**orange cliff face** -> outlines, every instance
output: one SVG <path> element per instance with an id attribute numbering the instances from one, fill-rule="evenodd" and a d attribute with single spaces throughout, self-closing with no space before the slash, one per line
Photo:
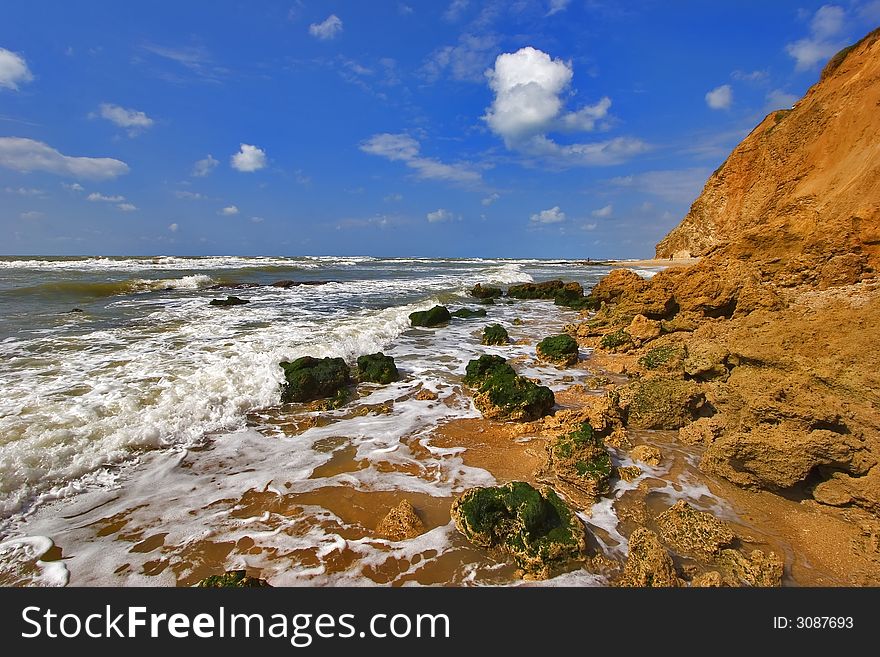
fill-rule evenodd
<path id="1" fill-rule="evenodd" d="M 835 272 L 842 285 L 856 281 L 866 272 L 880 268 L 880 27 L 853 46 L 839 53 L 828 63 L 819 80 L 792 109 L 773 112 L 765 118 L 714 173 L 684 219 L 656 247 L 657 258 L 704 256 L 720 264 L 720 259 L 760 263 L 769 278 L 784 270 L 820 269 L 836 257 L 837 263 L 829 279 L 833 284 Z"/>

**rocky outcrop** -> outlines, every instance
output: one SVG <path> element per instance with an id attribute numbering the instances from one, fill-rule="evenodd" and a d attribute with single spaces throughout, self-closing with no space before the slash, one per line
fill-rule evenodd
<path id="1" fill-rule="evenodd" d="M 244 305 L 250 303 L 250 300 L 242 299 L 236 296 L 227 296 L 227 299 L 212 299 L 209 303 L 210 306 L 225 307 Z"/>
<path id="2" fill-rule="evenodd" d="M 503 293 L 500 287 L 486 286 L 479 283 L 469 290 L 470 295 L 478 299 L 491 299 L 500 298 Z"/>
<path id="3" fill-rule="evenodd" d="M 420 311 L 414 312 L 409 315 L 411 326 L 416 327 L 429 327 L 438 326 L 449 322 L 451 318 L 449 311 L 445 306 L 435 306 L 426 311 Z"/>
<path id="4" fill-rule="evenodd" d="M 680 500 L 656 518 L 662 539 L 680 553 L 697 555 L 708 558 L 718 555 L 722 548 L 730 546 L 736 537 L 727 525 L 710 514 L 696 510 L 685 501 Z"/>
<path id="5" fill-rule="evenodd" d="M 629 539 L 629 553 L 619 585 L 626 587 L 638 587 L 661 588 L 678 587 L 683 584 L 677 575 L 672 558 L 655 533 L 644 527 L 640 527 L 633 532 Z"/>
<path id="6" fill-rule="evenodd" d="M 608 492 L 613 469 L 609 451 L 605 446 L 603 435 L 611 432 L 598 432 L 587 422 L 583 422 L 577 430 L 559 436 L 552 440 L 547 449 L 546 463 L 537 474 L 538 480 L 552 485 L 583 509 L 588 509 L 603 495 Z"/>
<path id="7" fill-rule="evenodd" d="M 579 350 L 577 342 L 570 336 L 566 334 L 562 334 L 543 339 L 536 347 L 537 356 L 541 359 L 552 363 L 562 367 L 568 367 L 577 363 Z"/>
<path id="8" fill-rule="evenodd" d="M 348 397 L 348 388 L 351 383 L 349 367 L 342 358 L 325 358 L 321 359 L 305 356 L 290 362 L 280 362 L 286 382 L 282 389 L 281 402 L 307 402 L 319 399 L 331 398 L 336 400 L 338 405 L 344 404 Z"/>
<path id="9" fill-rule="evenodd" d="M 505 328 L 499 324 L 491 324 L 484 328 L 482 335 L 481 343 L 485 345 L 507 345 L 510 340 L 509 335 Z"/>
<path id="10" fill-rule="evenodd" d="M 399 380 L 399 373 L 393 358 L 381 352 L 376 353 L 362 356 L 357 358 L 358 378 L 359 382 L 370 382 L 383 384 L 387 384 Z"/>
<path id="11" fill-rule="evenodd" d="M 464 319 L 469 319 L 475 317 L 485 317 L 487 313 L 486 309 L 477 309 L 461 308 L 451 313 L 452 317 Z"/>
<path id="12" fill-rule="evenodd" d="M 524 377 L 517 375 L 514 369 L 500 356 L 483 355 L 478 359 L 470 361 L 466 368 L 465 385 L 475 389 L 474 403 L 487 419 L 523 421 L 532 421 L 548 414 L 555 403 L 553 392 L 548 387 L 539 385 Z"/>

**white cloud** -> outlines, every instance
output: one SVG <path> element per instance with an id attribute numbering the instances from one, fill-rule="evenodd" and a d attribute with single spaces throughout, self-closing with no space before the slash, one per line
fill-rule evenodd
<path id="1" fill-rule="evenodd" d="M 120 202 L 125 201 L 125 197 L 120 195 L 116 195 L 110 196 L 95 192 L 88 195 L 87 200 L 93 202 L 109 202 L 116 203 Z"/>
<path id="2" fill-rule="evenodd" d="M 19 215 L 21 219 L 28 220 L 32 220 L 41 218 L 45 215 L 41 212 L 35 211 L 27 211 L 23 212 Z"/>
<path id="3" fill-rule="evenodd" d="M 128 173 L 129 167 L 125 162 L 111 158 L 99 158 L 66 156 L 44 143 L 30 139 L 14 137 L 0 137 L 0 166 L 23 172 L 39 171 L 85 179 L 109 179 Z"/>
<path id="4" fill-rule="evenodd" d="M 99 113 L 100 117 L 110 121 L 120 127 L 128 129 L 129 134 L 133 136 L 153 125 L 154 121 L 145 114 L 144 112 L 125 108 L 114 104 L 102 103 L 99 107 Z"/>
<path id="5" fill-rule="evenodd" d="M 427 213 L 426 217 L 428 222 L 432 223 L 443 222 L 451 220 L 454 218 L 454 215 L 449 211 L 445 209 L 441 208 L 435 211 Z"/>
<path id="6" fill-rule="evenodd" d="M 548 9 L 546 16 L 551 16 L 555 14 L 563 11 L 567 8 L 570 3 L 570 0 L 549 0 L 549 4 Z"/>
<path id="7" fill-rule="evenodd" d="M 591 212 L 592 217 L 602 218 L 606 218 L 611 216 L 613 212 L 613 205 L 609 204 Z"/>
<path id="8" fill-rule="evenodd" d="M 444 19 L 451 22 L 457 21 L 469 5 L 469 0 L 452 0 L 443 15 Z"/>
<path id="9" fill-rule="evenodd" d="M 177 232 L 179 227 L 177 223 L 173 223 L 168 226 L 168 230 L 173 233 Z"/>
<path id="10" fill-rule="evenodd" d="M 768 92 L 766 99 L 767 101 L 767 105 L 766 109 L 770 111 L 778 109 L 789 109 L 800 99 L 797 95 L 789 93 L 781 89 L 775 89 Z"/>
<path id="11" fill-rule="evenodd" d="M 18 90 L 18 85 L 32 80 L 33 76 L 29 69 L 25 60 L 21 55 L 0 47 L 0 87 L 14 90 Z"/>
<path id="12" fill-rule="evenodd" d="M 71 183 L 73 184 L 66 183 L 62 183 L 62 187 L 70 191 L 79 192 L 83 192 L 84 188 L 78 183 Z"/>
<path id="13" fill-rule="evenodd" d="M 548 158 L 565 165 L 598 165 L 618 163 L 633 155 L 647 150 L 647 145 L 639 139 L 621 138 L 591 143 L 560 144 L 546 135 L 553 131 L 588 131 L 606 127 L 611 100 L 604 96 L 596 103 L 572 112 L 565 112 L 563 97 L 567 95 L 573 76 L 571 63 L 551 58 L 548 54 L 531 47 L 525 47 L 514 53 L 505 53 L 496 57 L 494 68 L 486 72 L 490 87 L 496 96 L 483 117 L 490 129 L 502 138 L 507 148 L 532 156 Z"/>
<path id="14" fill-rule="evenodd" d="M 421 75 L 430 82 L 434 82 L 447 72 L 452 79 L 459 81 L 482 82 L 485 78 L 485 69 L 492 64 L 493 55 L 497 52 L 498 40 L 494 35 L 477 35 L 466 33 L 460 36 L 457 44 L 438 48 L 429 55 L 420 69 Z"/>
<path id="15" fill-rule="evenodd" d="M 844 46 L 840 33 L 843 29 L 846 13 L 842 7 L 835 5 L 824 5 L 815 12 L 810 24 L 809 36 L 786 45 L 786 50 L 790 56 L 794 58 L 796 63 L 796 70 L 808 70 L 832 56 Z"/>
<path id="16" fill-rule="evenodd" d="M 732 72 L 731 76 L 735 81 L 758 82 L 765 80 L 769 75 L 767 71 L 759 70 L 748 72 L 740 70 Z"/>
<path id="17" fill-rule="evenodd" d="M 208 175 L 218 166 L 219 162 L 209 153 L 205 158 L 200 160 L 195 163 L 192 175 L 198 177 L 204 177 Z"/>
<path id="18" fill-rule="evenodd" d="M 500 198 L 499 194 L 494 192 L 481 200 L 481 204 L 484 206 L 489 206 L 491 205 Z"/>
<path id="19" fill-rule="evenodd" d="M 256 216 L 252 216 L 249 220 L 253 223 L 261 223 L 265 220 L 264 219 L 263 217 Z"/>
<path id="20" fill-rule="evenodd" d="M 218 213 L 225 216 L 231 216 L 239 214 L 239 210 L 236 205 L 232 205 L 222 208 Z"/>
<path id="21" fill-rule="evenodd" d="M 266 167 L 267 163 L 265 152 L 256 146 L 242 143 L 240 146 L 240 151 L 231 156 L 231 166 L 235 169 L 242 172 L 254 172 Z"/>
<path id="22" fill-rule="evenodd" d="M 730 85 L 725 84 L 711 90 L 705 94 L 705 100 L 708 106 L 712 109 L 718 110 L 723 109 L 729 109 L 732 103 L 733 97 L 733 92 Z"/>
<path id="23" fill-rule="evenodd" d="M 4 190 L 6 193 L 29 197 L 37 196 L 41 196 L 45 195 L 45 191 L 41 189 L 20 187 L 16 188 L 10 187 L 6 187 Z"/>
<path id="24" fill-rule="evenodd" d="M 132 212 L 137 210 L 136 206 L 130 203 L 121 203 L 116 206 L 120 211 L 126 212 Z"/>
<path id="25" fill-rule="evenodd" d="M 465 185 L 476 185 L 482 182 L 481 174 L 470 165 L 462 163 L 456 164 L 448 164 L 433 158 L 428 158 L 419 156 L 420 146 L 418 141 L 406 134 L 397 134 L 381 133 L 372 136 L 360 145 L 360 149 L 364 152 L 391 160 L 404 162 L 406 166 L 414 170 L 419 178 L 445 181 Z"/>
<path id="26" fill-rule="evenodd" d="M 179 190 L 174 192 L 174 194 L 177 198 L 187 200 L 205 200 L 207 197 L 201 193 L 193 192 L 186 190 Z"/>
<path id="27" fill-rule="evenodd" d="M 309 29 L 309 33 L 316 38 L 323 40 L 327 40 L 335 38 L 343 29 L 343 22 L 334 14 L 332 14 L 322 22 L 310 24 Z"/>
<path id="28" fill-rule="evenodd" d="M 598 223 L 594 222 L 590 223 L 586 223 L 581 226 L 582 230 L 590 231 L 594 230 L 598 227 Z"/>
<path id="29" fill-rule="evenodd" d="M 530 220 L 533 223 L 544 224 L 548 224 L 564 222 L 566 218 L 565 214 L 558 205 L 535 214 L 531 215 Z"/>

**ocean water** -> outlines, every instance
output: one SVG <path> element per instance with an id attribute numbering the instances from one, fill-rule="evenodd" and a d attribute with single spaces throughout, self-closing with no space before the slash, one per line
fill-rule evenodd
<path id="1" fill-rule="evenodd" d="M 459 383 L 468 360 L 486 352 L 516 359 L 517 370 L 559 390 L 585 379 L 588 369 L 559 370 L 536 362 L 533 344 L 579 316 L 542 300 L 490 304 L 486 319 L 454 319 L 447 327 L 410 329 L 407 315 L 437 305 L 478 307 L 465 291 L 476 283 L 507 284 L 563 278 L 592 287 L 610 268 L 571 261 L 334 257 L 159 257 L 147 258 L 0 258 L 0 500 L 0 584 L 186 584 L 223 566 L 256 569 L 274 584 L 364 584 L 511 583 L 511 569 L 480 557 L 458 537 L 443 507 L 432 504 L 471 486 L 494 483 L 491 473 L 465 464 L 459 448 L 436 446 L 431 433 L 450 419 L 480 417 Z M 355 357 L 380 350 L 394 356 L 403 378 L 388 386 L 360 386 L 357 399 L 339 410 L 320 412 L 279 406 L 282 361 L 305 355 Z M 403 496 L 422 501 L 429 531 L 412 541 L 394 542 L 376 538 L 367 526 Z M 506 347 L 481 347 L 479 333 L 491 321 L 506 326 L 514 343 Z M 609 553 L 621 550 L 622 537 L 614 541 L 614 513 L 598 508 L 593 523 L 607 531 Z M 212 308 L 208 300 L 229 294 L 250 300 L 248 306 Z M 597 576 L 585 572 L 566 575 L 560 583 L 598 584 Z M 281 288 L 268 285 L 282 279 L 324 284 Z M 435 391 L 437 400 L 418 400 L 417 391 Z M 657 270 L 634 268 L 646 277 Z"/>

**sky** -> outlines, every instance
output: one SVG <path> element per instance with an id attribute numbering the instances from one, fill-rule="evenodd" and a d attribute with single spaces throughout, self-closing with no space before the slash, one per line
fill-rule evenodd
<path id="1" fill-rule="evenodd" d="M 32 2 L 3 3 L 0 33 L 0 253 L 11 255 L 141 255 L 145 254 L 350 255 L 452 257 L 631 258 L 652 257 L 655 244 L 681 220 L 713 170 L 769 111 L 790 107 L 813 84 L 829 57 L 880 24 L 880 0 L 801 1 L 609 0 L 264 1 Z"/>

